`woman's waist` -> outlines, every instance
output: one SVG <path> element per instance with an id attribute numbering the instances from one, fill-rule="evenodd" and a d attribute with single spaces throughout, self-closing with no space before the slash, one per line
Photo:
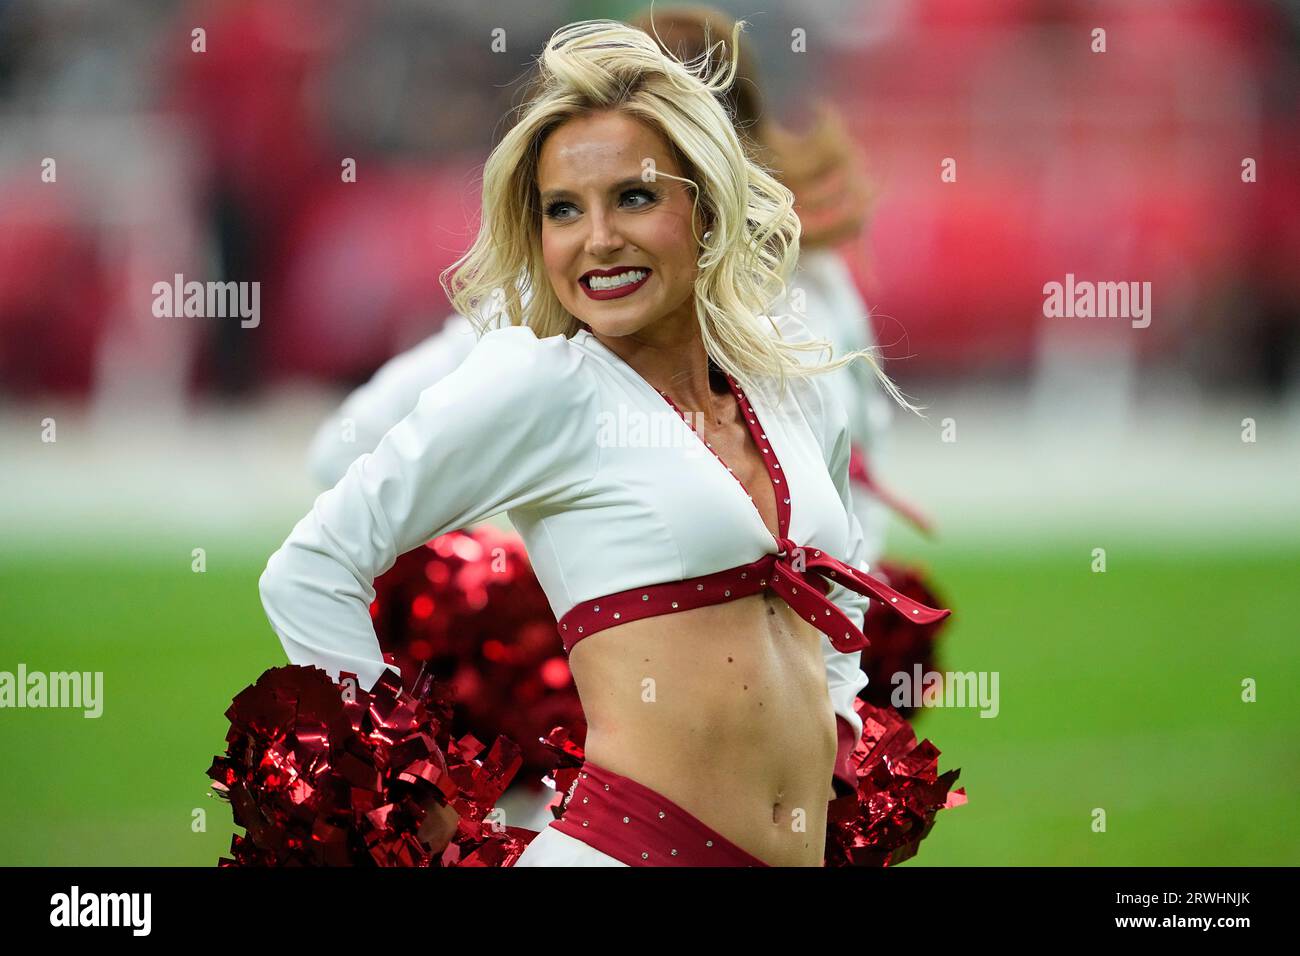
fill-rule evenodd
<path id="1" fill-rule="evenodd" d="M 770 816 L 774 805 L 806 806 L 809 799 L 829 799 L 837 743 L 833 716 L 828 707 L 825 712 L 791 713 L 774 720 L 760 718 L 744 727 L 728 728 L 709 725 L 654 721 L 610 727 L 599 721 L 588 723 L 584 750 L 589 759 L 658 790 L 690 807 L 713 802 L 735 813 L 748 806 Z"/>
<path id="2" fill-rule="evenodd" d="M 810 813 L 823 815 L 829 798 L 837 738 L 834 713 L 828 696 L 820 633 L 799 619 L 778 596 L 757 595 L 729 603 L 631 623 L 595 635 L 578 645 L 570 661 L 587 719 L 586 753 L 591 760 L 657 790 L 730 836 L 729 827 L 740 833 L 747 848 L 791 843 L 792 828 Z"/>
<path id="3" fill-rule="evenodd" d="M 575 647 L 569 663 L 589 725 L 602 728 L 606 734 L 651 740 L 677 735 L 685 747 L 695 740 L 723 742 L 732 747 L 760 749 L 776 735 L 802 741 L 824 729 L 834 738 L 834 717 L 830 707 L 820 633 L 803 621 L 777 596 L 768 592 L 716 605 L 621 624 L 588 638 Z"/>

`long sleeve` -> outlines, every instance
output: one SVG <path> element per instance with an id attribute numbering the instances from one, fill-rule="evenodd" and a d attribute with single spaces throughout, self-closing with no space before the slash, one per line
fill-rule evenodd
<path id="1" fill-rule="evenodd" d="M 382 437 L 414 408 L 422 392 L 454 371 L 474 349 L 479 338 L 471 322 L 464 315 L 452 314 L 441 329 L 414 347 L 392 358 L 377 371 L 370 381 L 350 394 L 335 413 L 319 426 L 312 441 L 309 453 L 309 471 L 322 487 L 330 487 L 337 483 L 354 460 L 363 454 L 373 451 Z"/>
<path id="2" fill-rule="evenodd" d="M 853 505 L 849 468 L 852 445 L 852 435 L 846 410 L 831 379 L 841 373 L 834 372 L 812 377 L 795 387 L 816 428 L 828 471 L 843 504 L 847 546 L 845 555 L 835 555 L 843 562 L 863 571 L 869 571 L 866 539 Z M 826 670 L 828 689 L 837 724 L 837 754 L 833 778 L 850 790 L 856 790 L 856 779 L 847 766 L 847 759 L 862 734 L 862 719 L 853 708 L 858 692 L 867 685 L 869 679 L 861 667 L 861 652 L 838 652 L 823 633 L 821 643 Z M 833 583 L 826 597 L 843 610 L 855 626 L 861 629 L 869 602 L 868 597 Z M 805 342 L 815 338 L 807 324 L 793 314 L 774 315 L 784 339 Z"/>
<path id="3" fill-rule="evenodd" d="M 375 596 L 373 580 L 391 567 L 399 555 L 436 536 L 505 511 L 558 506 L 576 498 L 593 476 L 598 456 L 593 427 L 597 385 L 578 352 L 562 335 L 538 340 L 531 329 L 521 326 L 490 330 L 458 368 L 422 393 L 413 410 L 383 436 L 373 451 L 354 460 L 337 484 L 317 497 L 310 512 L 297 523 L 283 545 L 270 558 L 258 584 L 264 608 L 292 663 L 322 667 L 336 679 L 346 669 L 369 688 L 385 667 L 368 609 Z"/>
<path id="4" fill-rule="evenodd" d="M 857 696 L 869 681 L 861 666 L 861 652 L 844 653 L 835 650 L 827 637 L 822 635 L 822 648 L 827 670 L 828 688 L 837 719 L 837 753 L 834 778 L 856 791 L 856 778 L 847 765 L 848 757 L 862 735 L 862 720 L 853 707 Z M 848 471 L 851 443 L 843 409 L 833 394 L 826 390 L 829 399 L 826 404 L 830 420 L 828 469 L 843 503 L 848 530 L 848 549 L 840 559 L 846 564 L 863 571 L 870 571 L 867 561 L 867 543 L 853 505 Z M 845 612 L 856 627 L 862 628 L 869 601 L 868 597 L 834 584 L 827 597 Z"/>

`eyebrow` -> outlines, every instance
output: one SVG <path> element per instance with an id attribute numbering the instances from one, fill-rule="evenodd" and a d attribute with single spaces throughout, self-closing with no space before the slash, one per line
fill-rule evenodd
<path id="1" fill-rule="evenodd" d="M 644 186 L 648 184 L 639 176 L 623 179 L 611 185 L 608 191 L 612 193 L 621 191 L 632 186 Z M 544 202 L 556 198 L 577 198 L 576 194 L 569 190 L 563 189 L 551 189 L 541 194 L 540 199 Z"/>

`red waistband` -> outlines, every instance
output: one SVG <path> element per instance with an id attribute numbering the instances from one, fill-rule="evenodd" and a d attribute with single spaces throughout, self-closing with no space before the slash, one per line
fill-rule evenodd
<path id="1" fill-rule="evenodd" d="M 638 782 L 594 764 L 588 760 L 573 785 L 564 815 L 549 825 L 630 866 L 767 867 L 766 863 L 729 840 L 671 801 Z"/>
<path id="2" fill-rule="evenodd" d="M 932 608 L 908 597 L 883 582 L 819 550 L 799 547 L 788 539 L 781 539 L 779 554 L 769 554 L 752 563 L 685 580 L 629 589 L 576 605 L 559 619 L 557 626 L 566 654 L 582 639 L 600 631 L 630 621 L 721 603 L 754 594 L 770 587 L 801 615 L 826 635 L 837 651 L 850 652 L 868 647 L 868 640 L 842 609 L 826 597 L 832 583 L 875 598 L 907 620 L 919 624 L 930 624 L 950 616 L 950 610 Z"/>

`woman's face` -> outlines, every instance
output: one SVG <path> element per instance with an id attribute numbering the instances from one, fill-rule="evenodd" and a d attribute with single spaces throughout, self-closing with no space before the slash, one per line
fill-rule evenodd
<path id="1" fill-rule="evenodd" d="M 647 168 L 682 177 L 683 173 L 663 138 L 652 128 L 620 112 L 608 110 L 569 119 L 549 134 L 539 155 L 538 182 L 542 212 L 541 235 L 545 268 L 559 301 L 568 312 L 600 334 L 617 337 L 634 334 L 663 322 L 695 324 L 694 288 L 703 222 L 697 217 L 695 235 L 692 231 L 692 191 L 687 185 L 666 176 L 642 176 Z"/>

